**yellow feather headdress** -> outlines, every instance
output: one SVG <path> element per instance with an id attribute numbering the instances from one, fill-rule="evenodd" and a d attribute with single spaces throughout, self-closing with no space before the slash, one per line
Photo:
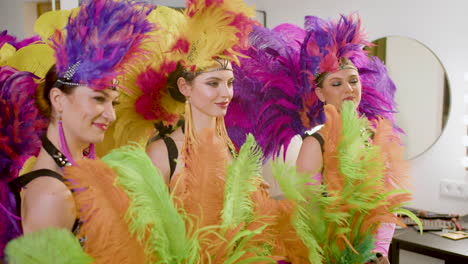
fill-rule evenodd
<path id="1" fill-rule="evenodd" d="M 188 0 L 186 8 L 183 12 L 159 5 L 149 16 L 149 21 L 159 25 L 159 30 L 155 34 L 155 41 L 146 48 L 152 51 L 149 59 L 150 63 L 136 66 L 133 72 L 127 74 L 123 85 L 128 89 L 120 97 L 121 102 L 117 109 L 117 120 L 108 130 L 105 141 L 97 147 L 98 154 L 103 155 L 112 149 L 126 144 L 131 141 L 145 143 L 154 131 L 153 123 L 162 122 L 166 125 L 175 125 L 184 113 L 184 98 L 177 98 L 173 91 L 176 87 L 177 73 L 183 71 L 199 72 L 213 65 L 215 59 L 219 58 L 238 63 L 239 50 L 246 47 L 248 42 L 248 35 L 256 22 L 252 19 L 255 15 L 254 9 L 247 6 L 243 0 Z"/>

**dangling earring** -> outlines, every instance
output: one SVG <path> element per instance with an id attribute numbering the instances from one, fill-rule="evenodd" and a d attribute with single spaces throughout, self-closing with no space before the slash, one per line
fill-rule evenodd
<path id="1" fill-rule="evenodd" d="M 74 164 L 73 158 L 72 157 L 67 146 L 62 122 L 62 118 L 60 114 L 58 114 L 57 119 L 58 126 L 58 130 L 60 142 L 60 148 L 62 152 L 66 158 L 68 162 L 65 164 L 63 165 L 69 166 L 73 164 Z"/>
<path id="2" fill-rule="evenodd" d="M 184 116 L 185 120 L 185 128 L 184 143 L 184 147 L 185 151 L 189 151 L 189 147 L 190 148 L 197 143 L 196 135 L 195 134 L 193 124 L 191 107 L 190 102 L 188 97 L 185 102 L 185 112 Z"/>
<path id="3" fill-rule="evenodd" d="M 236 149 L 227 132 L 225 124 L 224 117 L 222 116 L 220 117 L 216 117 L 216 132 L 219 137 L 223 140 L 233 155 L 234 157 L 236 154 Z"/>

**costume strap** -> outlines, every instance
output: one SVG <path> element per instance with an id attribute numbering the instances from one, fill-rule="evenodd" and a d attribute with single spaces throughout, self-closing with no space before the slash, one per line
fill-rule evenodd
<path id="1" fill-rule="evenodd" d="M 167 148 L 168 154 L 169 163 L 170 167 L 170 179 L 171 179 L 175 171 L 177 165 L 176 161 L 178 157 L 178 150 L 174 140 L 170 137 L 169 137 L 165 136 L 167 137 L 162 137 L 162 139 L 164 142 Z"/>
<path id="2" fill-rule="evenodd" d="M 42 139 L 42 145 L 43 147 L 47 152 L 54 160 L 57 165 L 61 168 L 72 165 L 64 154 L 54 146 L 52 142 L 45 136 Z"/>

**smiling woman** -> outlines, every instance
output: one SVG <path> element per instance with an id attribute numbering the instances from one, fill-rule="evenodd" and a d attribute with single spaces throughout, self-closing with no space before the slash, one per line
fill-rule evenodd
<path id="1" fill-rule="evenodd" d="M 66 186 L 63 174 L 65 167 L 74 165 L 81 160 L 95 158 L 94 144 L 102 141 L 108 127 L 116 118 L 114 106 L 117 102 L 119 93 L 114 86 L 116 80 L 122 77 L 125 68 L 139 58 L 142 45 L 147 39 L 147 34 L 155 26 L 146 20 L 151 8 L 137 3 L 116 0 L 88 0 L 77 10 L 47 13 L 37 20 L 36 29 L 43 38 L 43 42 L 36 42 L 20 50 L 9 58 L 8 63 L 28 69 L 43 68 L 50 69 L 42 80 L 30 72 L 23 71 L 6 66 L 0 67 L 3 76 L 0 85 L 2 97 L 11 94 L 11 98 L 1 98 L 16 114 L 9 119 L 0 118 L 1 126 L 8 129 L 1 130 L 0 140 L 7 141 L 0 144 L 1 165 L 0 172 L 2 188 L 6 180 L 13 179 L 9 184 L 12 190 L 2 189 L 1 208 L 8 211 L 0 213 L 0 237 L 2 241 L 0 249 L 3 255 L 4 243 L 22 233 L 26 234 L 52 227 L 74 232 L 77 236 L 82 222 L 78 217 L 76 205 L 71 190 Z M 21 176 L 17 175 L 26 157 L 37 155 L 32 171 Z M 17 125 L 25 122 L 37 122 L 35 131 L 29 131 L 24 127 Z M 31 114 L 21 113 L 23 106 L 38 105 Z M 54 54 L 53 63 L 44 60 L 41 56 L 45 51 Z M 38 138 L 31 143 L 25 144 L 26 136 Z M 34 120 L 28 120 L 34 112 L 39 112 L 43 115 L 37 115 Z M 8 115 L 10 111 L 2 111 L 1 115 Z M 24 94 L 15 99 L 14 94 Z"/>

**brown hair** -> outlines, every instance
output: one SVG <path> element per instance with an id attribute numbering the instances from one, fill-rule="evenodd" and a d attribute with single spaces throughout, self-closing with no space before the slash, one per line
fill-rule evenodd
<path id="1" fill-rule="evenodd" d="M 195 78 L 197 74 L 192 72 L 186 71 L 183 66 L 179 63 L 178 62 L 176 69 L 176 70 L 169 74 L 168 78 L 167 83 L 168 90 L 170 94 L 176 101 L 184 103 L 186 100 L 185 96 L 181 93 L 178 87 L 177 82 L 180 77 L 184 78 L 188 83 L 192 83 Z"/>
<path id="2" fill-rule="evenodd" d="M 50 119 L 52 112 L 52 107 L 50 99 L 50 92 L 53 87 L 60 89 L 63 92 L 68 95 L 72 93 L 76 86 L 69 85 L 58 83 L 57 82 L 58 77 L 56 71 L 54 64 L 49 70 L 46 75 L 44 79 L 39 83 L 36 92 L 36 104 L 40 110 L 41 114 Z"/>

